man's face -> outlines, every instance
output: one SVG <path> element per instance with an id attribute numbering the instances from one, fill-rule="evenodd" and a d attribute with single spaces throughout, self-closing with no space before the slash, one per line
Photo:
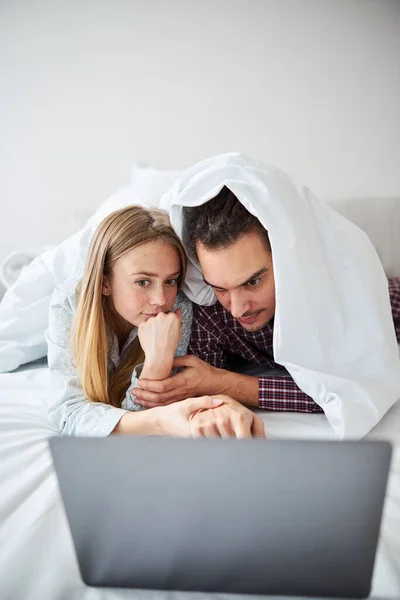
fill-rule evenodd
<path id="1" fill-rule="evenodd" d="M 273 269 L 272 256 L 264 240 L 259 233 L 249 233 L 243 235 L 238 241 L 225 249 L 207 250 L 199 242 L 196 249 L 199 262 L 203 273 L 204 281 L 212 287 L 221 305 L 231 313 L 247 331 L 257 331 L 263 327 L 273 318 L 275 310 L 275 287 Z"/>

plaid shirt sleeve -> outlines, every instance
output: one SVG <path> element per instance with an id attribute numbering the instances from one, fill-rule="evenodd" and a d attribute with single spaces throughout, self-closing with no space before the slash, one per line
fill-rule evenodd
<path id="1" fill-rule="evenodd" d="M 318 413 L 324 412 L 319 405 L 315 403 L 313 399 L 301 390 L 294 381 L 290 374 L 281 376 L 265 377 L 259 377 L 259 408 L 270 411 Z"/>
<path id="2" fill-rule="evenodd" d="M 395 330 L 398 343 L 400 344 L 400 278 L 389 278 L 389 291 L 392 310 L 392 313 Z"/>

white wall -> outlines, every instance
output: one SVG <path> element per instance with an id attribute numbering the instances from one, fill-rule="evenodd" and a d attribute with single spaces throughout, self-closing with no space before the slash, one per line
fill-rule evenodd
<path id="1" fill-rule="evenodd" d="M 234 149 L 273 162 L 306 183 L 323 198 L 400 195 L 400 2 L 390 0 L 0 0 L 0 262 L 7 252 L 23 247 L 55 243 L 76 228 L 77 211 L 93 209 L 111 193 L 128 182 L 130 164 L 140 161 L 162 168 L 183 168 L 206 156 Z"/>

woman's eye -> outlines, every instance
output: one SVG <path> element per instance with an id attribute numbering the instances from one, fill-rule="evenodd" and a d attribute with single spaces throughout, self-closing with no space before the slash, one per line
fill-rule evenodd
<path id="1" fill-rule="evenodd" d="M 141 287 L 147 287 L 151 282 L 148 280 L 140 280 L 136 281 L 136 283 L 137 284 Z"/>
<path id="2" fill-rule="evenodd" d="M 174 286 L 172 285 L 177 285 L 178 283 L 178 279 L 174 278 L 176 279 L 171 279 L 166 281 L 166 284 L 169 285 Z"/>
<path id="3" fill-rule="evenodd" d="M 247 282 L 246 285 L 250 287 L 254 287 L 258 285 L 260 283 L 261 279 L 260 278 L 256 278 Z"/>

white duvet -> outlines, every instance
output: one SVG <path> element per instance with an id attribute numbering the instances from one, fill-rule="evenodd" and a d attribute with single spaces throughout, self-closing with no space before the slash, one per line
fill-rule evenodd
<path id="1" fill-rule="evenodd" d="M 147 592 L 134 590 L 118 590 L 88 588 L 81 582 L 67 523 L 63 510 L 47 444 L 48 437 L 57 433 L 46 418 L 46 405 L 51 394 L 49 374 L 47 367 L 37 367 L 19 372 L 0 375 L 0 600 L 89 600 L 135 598 L 176 598 L 188 600 L 194 595 L 182 593 Z M 395 445 L 373 582 L 371 599 L 399 600 L 400 596 L 400 403 L 396 403 L 367 437 L 391 440 Z M 261 413 L 269 437 L 296 438 L 330 438 L 334 435 L 324 415 Z M 198 599 L 223 598 L 221 595 L 197 594 Z"/>
<path id="2" fill-rule="evenodd" d="M 400 398 L 400 365 L 388 291 L 387 278 L 375 249 L 366 234 L 314 196 L 310 191 L 277 168 L 237 153 L 228 153 L 204 160 L 185 171 L 161 200 L 160 207 L 168 212 L 174 229 L 185 243 L 184 209 L 200 206 L 215 197 L 224 186 L 228 187 L 251 214 L 255 215 L 268 232 L 272 250 L 276 303 L 274 319 L 273 351 L 275 363 L 285 367 L 301 390 L 321 406 L 332 428 L 340 438 L 361 438 L 375 426 L 386 412 Z M 200 267 L 194 257 L 190 257 L 187 275 L 182 289 L 192 301 L 202 305 L 212 304 L 215 300 L 212 289 L 204 282 Z"/>

